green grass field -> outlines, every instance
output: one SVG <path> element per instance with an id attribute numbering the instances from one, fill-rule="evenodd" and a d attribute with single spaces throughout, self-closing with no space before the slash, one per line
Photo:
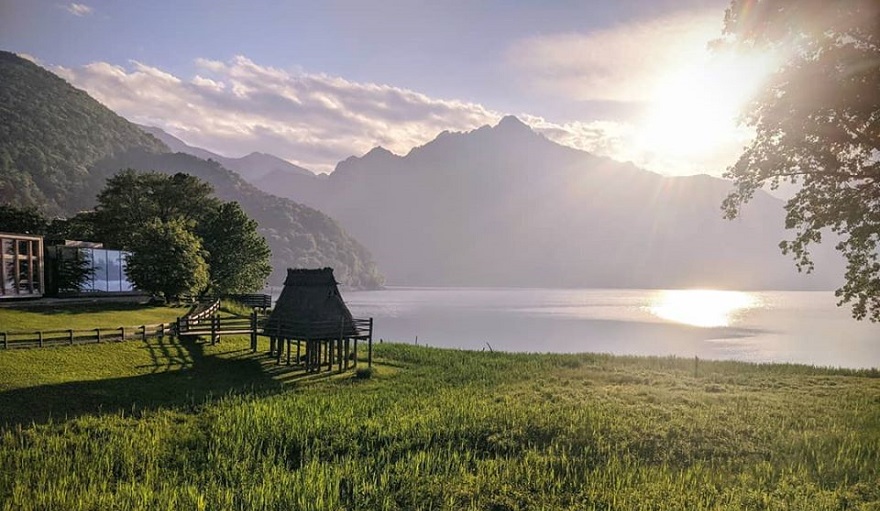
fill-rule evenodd
<path id="1" fill-rule="evenodd" d="M 370 379 L 357 379 L 354 374 L 307 376 L 248 351 L 246 339 L 224 338 L 218 346 L 157 340 L 0 352 L 0 466 L 0 509 L 233 509 L 605 509 L 747 509 L 751 510 L 880 509 L 880 380 L 876 371 L 851 372 L 795 366 L 593 355 L 533 355 L 454 351 L 395 344 L 376 345 L 376 369 Z"/>
<path id="2" fill-rule="evenodd" d="M 170 322 L 178 317 L 186 314 L 188 307 L 148 306 L 132 303 L 120 302 L 115 303 L 65 305 L 61 304 L 45 307 L 33 307 L 24 309 L 0 308 L 0 331 L 19 330 L 89 329 L 99 327 L 107 327 L 132 326 Z"/>

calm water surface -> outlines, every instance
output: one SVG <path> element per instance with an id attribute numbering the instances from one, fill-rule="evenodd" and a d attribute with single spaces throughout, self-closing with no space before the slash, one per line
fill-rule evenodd
<path id="1" fill-rule="evenodd" d="M 375 317 L 375 338 L 413 343 L 444 347 L 498 350 L 528 352 L 603 352 L 619 354 L 662 355 L 769 362 L 790 362 L 858 368 L 880 367 L 880 325 L 852 320 L 848 308 L 838 308 L 832 292 L 733 292 L 727 291 L 582 289 L 391 288 L 380 291 L 342 291 L 355 317 Z"/>

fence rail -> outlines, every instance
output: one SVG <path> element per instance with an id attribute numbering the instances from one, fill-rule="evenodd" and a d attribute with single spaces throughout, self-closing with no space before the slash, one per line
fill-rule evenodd
<path id="1" fill-rule="evenodd" d="M 173 323 L 162 323 L 150 325 L 106 327 L 87 329 L 25 330 L 16 330 L 0 331 L 0 346 L 4 349 L 66 345 L 102 343 L 134 339 L 141 339 L 145 340 L 149 337 L 162 337 L 173 334 Z"/>
<path id="2" fill-rule="evenodd" d="M 251 308 L 258 308 L 266 310 L 272 307 L 272 299 L 271 295 L 265 294 L 249 293 L 251 294 L 233 294 L 223 295 L 222 298 L 234 301 Z"/>

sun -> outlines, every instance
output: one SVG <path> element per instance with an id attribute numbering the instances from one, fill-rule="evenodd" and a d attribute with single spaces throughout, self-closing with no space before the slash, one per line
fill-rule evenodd
<path id="1" fill-rule="evenodd" d="M 637 128 L 636 143 L 641 151 L 679 159 L 709 154 L 735 142 L 737 151 L 751 135 L 751 131 L 738 124 L 737 120 L 746 104 L 766 81 L 778 64 L 778 59 L 768 53 L 741 54 L 731 51 L 711 53 L 708 49 L 656 78 L 647 111 Z"/>

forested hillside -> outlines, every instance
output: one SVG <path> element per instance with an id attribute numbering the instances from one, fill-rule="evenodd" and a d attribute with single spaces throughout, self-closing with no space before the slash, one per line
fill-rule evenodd
<path id="1" fill-rule="evenodd" d="M 0 202 L 23 206 L 35 206 L 52 215 L 70 213 L 89 208 L 94 203 L 95 193 L 103 184 L 104 176 L 95 175 L 89 168 L 99 159 L 135 148 L 150 152 L 163 152 L 168 150 L 165 145 L 97 102 L 84 92 L 71 86 L 67 82 L 33 63 L 12 53 L 0 51 Z"/>
<path id="2" fill-rule="evenodd" d="M 336 276 L 344 284 L 356 287 L 373 288 L 381 285 L 382 279 L 368 251 L 345 233 L 333 219 L 314 209 L 263 192 L 248 184 L 235 173 L 217 164 L 184 154 L 170 154 L 167 146 L 58 77 L 33 63 L 8 52 L 0 53 L 0 203 L 36 207 L 47 215 L 68 216 L 93 207 L 106 178 L 125 168 L 173 173 L 182 172 L 198 176 L 212 184 L 221 200 L 239 202 L 246 213 L 257 221 L 271 248 L 273 269 L 270 284 L 281 285 L 287 267 L 334 267 Z"/>

